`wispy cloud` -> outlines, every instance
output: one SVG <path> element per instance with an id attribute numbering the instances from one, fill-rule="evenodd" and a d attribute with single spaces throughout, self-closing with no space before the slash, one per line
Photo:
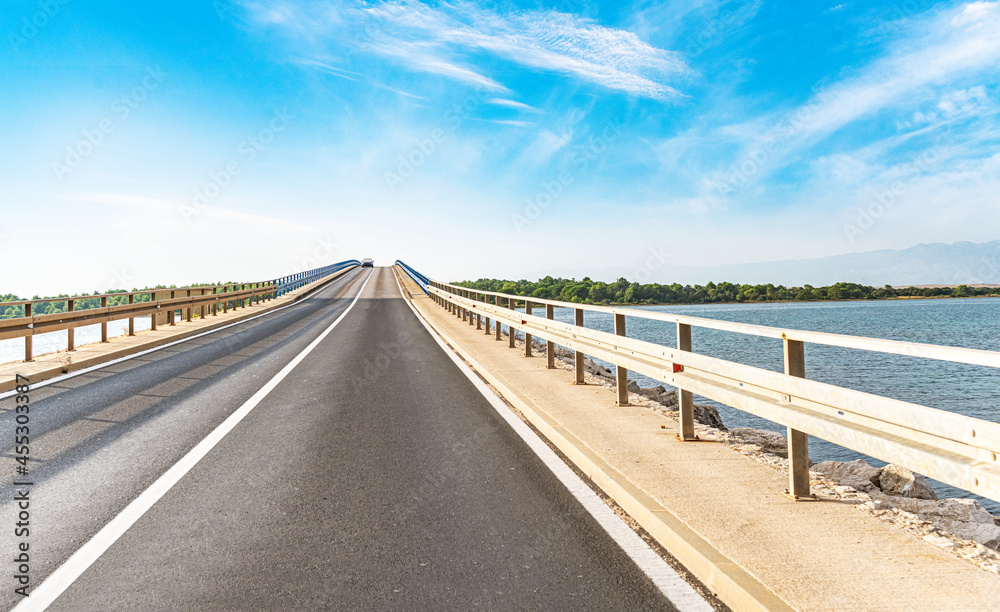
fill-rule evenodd
<path id="1" fill-rule="evenodd" d="M 101 192 L 77 192 L 62 195 L 61 199 L 69 201 L 84 202 L 105 207 L 111 206 L 126 210 L 132 213 L 153 214 L 170 219 L 177 219 L 179 207 L 190 202 L 129 194 Z M 204 210 L 205 217 L 245 228 L 268 229 L 309 234 L 315 232 L 316 228 L 277 217 L 241 211 L 219 206 L 210 206 Z"/>
<path id="2" fill-rule="evenodd" d="M 312 41 L 337 37 L 346 20 L 366 33 L 352 41 L 358 49 L 398 61 L 413 70 L 441 75 L 493 91 L 506 92 L 506 87 L 486 74 L 474 56 L 486 54 L 541 72 L 558 73 L 635 96 L 657 99 L 668 99 L 680 95 L 672 82 L 691 72 L 678 54 L 649 45 L 630 32 L 603 26 L 587 18 L 553 11 L 496 11 L 465 0 L 432 6 L 416 2 L 391 2 L 373 6 L 365 4 L 347 5 L 336 3 L 322 4 L 306 9 L 283 0 L 246 3 L 251 14 L 259 23 L 290 30 L 297 38 Z"/>
<path id="3" fill-rule="evenodd" d="M 499 106 L 502 106 L 526 112 L 537 113 L 542 112 L 537 108 L 524 103 L 513 100 L 498 98 L 494 98 L 487 101 L 488 103 Z"/>
<path id="4" fill-rule="evenodd" d="M 395 88 L 380 83 L 376 85 L 379 89 L 383 89 L 402 96 L 422 100 L 426 100 L 426 98 L 418 95 Z"/>
<path id="5" fill-rule="evenodd" d="M 903 102 L 912 104 L 914 93 L 921 97 L 934 96 L 934 87 L 948 84 L 957 78 L 995 66 L 1000 62 L 1000 2 L 974 2 L 957 10 L 943 11 L 920 32 L 899 42 L 883 57 L 875 61 L 855 76 L 826 87 L 812 101 L 788 114 L 796 118 L 791 124 L 774 128 L 768 136 L 779 137 L 782 130 L 791 130 L 793 137 L 806 143 L 826 136 L 853 122 Z"/>
<path id="6" fill-rule="evenodd" d="M 716 129 L 711 137 L 740 146 L 733 167 L 716 172 L 710 184 L 741 182 L 760 183 L 763 178 L 802 159 L 803 153 L 849 127 L 886 112 L 912 118 L 910 129 L 921 129 L 934 119 L 942 126 L 945 118 L 954 117 L 985 100 L 985 91 L 980 87 L 955 87 L 964 80 L 997 79 L 994 67 L 1000 63 L 1000 2 L 974 2 L 955 9 L 937 10 L 908 24 L 909 28 L 889 45 L 885 53 L 848 76 L 824 86 L 805 104 Z M 928 102 L 935 107 L 930 111 L 916 110 Z M 907 129 L 905 121 L 898 126 Z"/>
<path id="7" fill-rule="evenodd" d="M 324 62 L 313 59 L 305 58 L 297 58 L 295 61 L 297 64 L 316 68 L 335 76 L 354 81 L 357 77 L 362 76 L 360 73 L 336 67 Z"/>
<path id="8" fill-rule="evenodd" d="M 370 45 L 370 50 L 381 55 L 395 59 L 415 70 L 440 75 L 486 90 L 501 93 L 510 92 L 507 88 L 494 80 L 468 67 L 462 66 L 447 59 L 442 54 L 438 53 L 434 45 L 430 45 L 425 42 L 394 40 Z"/>
<path id="9" fill-rule="evenodd" d="M 497 120 L 487 120 L 491 123 L 499 125 L 506 125 L 518 127 L 529 127 L 537 124 L 530 122 L 514 120 Z"/>

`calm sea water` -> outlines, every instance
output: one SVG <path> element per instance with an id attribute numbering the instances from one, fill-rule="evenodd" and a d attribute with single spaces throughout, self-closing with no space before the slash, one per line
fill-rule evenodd
<path id="1" fill-rule="evenodd" d="M 65 350 L 68 345 L 68 330 L 63 330 L 33 336 L 32 348 L 34 356 Z M 24 360 L 24 340 L 20 338 L 0 340 L 0 364 Z M 80 347 L 86 344 L 100 342 L 101 338 L 100 324 L 76 328 L 74 336 L 75 347 Z M 117 320 L 108 323 L 108 334 L 109 338 L 127 334 L 128 328 L 128 320 Z M 135 331 L 142 331 L 150 328 L 150 316 L 135 318 Z"/>
<path id="2" fill-rule="evenodd" d="M 1000 351 L 1000 299 L 994 298 L 805 303 L 668 306 L 640 307 L 649 310 L 776 327 L 864 336 Z M 1000 423 L 1000 369 L 982 367 L 806 344 L 807 378 Z M 692 341 L 695 352 L 783 373 L 782 341 L 694 327 Z M 627 336 L 676 347 L 674 324 L 631 318 L 627 318 Z M 753 427 L 785 433 L 784 427 L 744 412 L 697 397 L 698 402 L 716 405 L 727 427 Z M 809 439 L 812 461 L 865 459 L 878 467 L 885 463 L 816 438 Z M 973 497 L 995 513 L 1000 513 L 1000 505 L 938 482 L 931 483 L 940 497 Z M 585 323 L 589 327 L 613 332 L 612 316 L 586 312 Z M 561 321 L 572 322 L 572 309 L 557 309 L 555 316 Z M 639 375 L 631 374 L 643 387 L 662 384 Z"/>

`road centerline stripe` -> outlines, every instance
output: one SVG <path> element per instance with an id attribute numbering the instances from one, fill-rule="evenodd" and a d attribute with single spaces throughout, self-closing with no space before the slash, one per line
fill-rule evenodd
<path id="1" fill-rule="evenodd" d="M 346 317 L 360 298 L 373 274 L 374 269 L 365 280 L 353 301 L 342 314 L 251 397 L 143 492 L 71 556 L 11 611 L 14 612 L 31 612 L 44 610 L 70 586 L 187 473 L 196 465 L 286 377 Z"/>

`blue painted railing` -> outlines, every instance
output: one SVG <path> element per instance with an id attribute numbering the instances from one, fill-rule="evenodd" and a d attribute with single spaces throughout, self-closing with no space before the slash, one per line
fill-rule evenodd
<path id="1" fill-rule="evenodd" d="M 274 280 L 276 296 L 282 295 L 348 267 L 353 266 L 361 266 L 360 260 L 347 260 L 316 269 L 301 272 L 291 275 L 279 278 Z"/>
<path id="2" fill-rule="evenodd" d="M 395 264 L 401 267 L 420 287 L 425 293 L 429 295 L 428 284 L 429 286 L 429 278 L 420 273 L 405 263 L 400 260 L 396 260 Z"/>

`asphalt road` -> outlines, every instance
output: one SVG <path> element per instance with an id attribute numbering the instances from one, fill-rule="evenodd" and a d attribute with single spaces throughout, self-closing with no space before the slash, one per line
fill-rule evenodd
<path id="1" fill-rule="evenodd" d="M 379 268 L 349 314 L 276 388 L 65 591 L 51 606 L 52 610 L 247 610 L 298 609 L 457 610 L 474 609 L 673 610 L 672 606 L 497 413 L 427 333 L 400 296 L 390 269 Z M 32 505 L 33 584 L 40 581 L 246 400 L 344 311 L 370 271 L 358 270 L 296 307 L 176 348 L 37 390 L 32 399 L 36 446 L 44 462 L 37 467 Z M 10 399 L 0 403 L 0 448 L 10 457 Z M 9 571 L 3 571 L 2 607 L 16 604 Z M 0 509 L 0 530 L 13 524 L 13 509 L 7 497 Z M 12 460 L 4 459 L 3 484 L 10 490 Z M 4 541 L 0 554 L 9 559 L 14 550 Z"/>

